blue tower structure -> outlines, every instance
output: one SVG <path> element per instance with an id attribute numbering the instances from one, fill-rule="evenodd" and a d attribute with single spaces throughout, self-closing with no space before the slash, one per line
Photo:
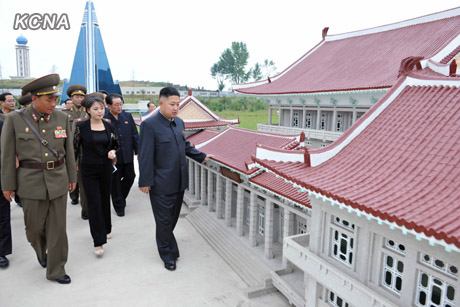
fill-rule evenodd
<path id="1" fill-rule="evenodd" d="M 86 4 L 80 31 L 71 74 L 70 81 L 64 83 L 61 100 L 62 101 L 68 98 L 66 92 L 68 87 L 73 84 L 82 84 L 86 86 L 88 93 L 104 90 L 110 93 L 115 93 L 122 94 L 118 82 L 114 82 L 104 46 L 93 3 L 89 0 Z"/>

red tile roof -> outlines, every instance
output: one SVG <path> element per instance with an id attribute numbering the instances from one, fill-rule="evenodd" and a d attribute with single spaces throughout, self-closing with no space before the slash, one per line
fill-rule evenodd
<path id="1" fill-rule="evenodd" d="M 277 76 L 271 77 L 270 81 L 255 82 L 246 84 L 234 85 L 234 90 L 241 93 L 261 95 L 311 93 L 388 88 L 395 84 L 398 76 L 397 72 L 402 60 L 410 56 L 421 56 L 426 59 L 434 56 L 442 50 L 449 49 L 446 53 L 452 52 L 458 45 L 445 47 L 460 34 L 460 9 L 455 9 L 391 25 L 339 35 L 328 36 L 309 52 Z M 442 17 L 456 15 L 449 18 Z"/>
<path id="2" fill-rule="evenodd" d="M 347 132 L 349 137 L 370 119 L 379 107 L 383 106 L 387 101 L 391 103 L 378 115 L 347 145 L 316 167 L 308 167 L 306 163 L 281 162 L 253 159 L 261 165 L 287 179 L 305 188 L 318 193 L 387 221 L 417 232 L 460 247 L 460 79 L 455 77 L 455 82 L 440 80 L 429 81 L 425 76 L 418 80 L 409 77 L 405 81 L 417 84 L 436 84 L 423 86 L 411 85 L 401 85 L 402 92 L 394 98 L 389 94 L 365 114 L 366 118 L 362 119 Z M 347 135 L 330 145 L 336 149 L 346 142 Z M 322 154 L 327 154 L 328 149 L 324 149 Z M 444 86 L 450 84 L 455 86 Z"/>
<path id="3" fill-rule="evenodd" d="M 253 173 L 256 169 L 249 170 L 246 165 L 247 162 L 252 164 L 251 156 L 255 154 L 257 144 L 263 144 L 271 147 L 280 148 L 285 148 L 295 142 L 299 142 L 303 135 L 282 135 L 232 127 L 233 125 L 221 132 L 212 139 L 196 144 L 196 148 L 203 152 L 214 155 L 213 160 L 217 161 L 233 169 L 246 174 Z"/>
<path id="4" fill-rule="evenodd" d="M 229 123 L 228 121 L 216 120 L 211 120 L 207 121 L 184 121 L 186 131 L 187 130 L 193 130 L 209 128 L 218 127 L 225 127 L 233 124 L 237 124 L 240 122 L 239 121 L 235 123 Z"/>
<path id="5" fill-rule="evenodd" d="M 220 133 L 220 131 L 212 129 L 206 129 L 189 136 L 187 139 L 193 147 L 195 145 L 203 142 L 206 141 Z"/>
<path id="6" fill-rule="evenodd" d="M 276 178 L 276 175 L 266 172 L 262 173 L 250 179 L 250 183 L 251 182 L 266 189 L 284 197 L 292 201 L 300 204 L 308 208 L 311 208 L 310 202 L 307 193 L 298 192 L 298 190 L 292 186 L 292 184 L 285 182 L 285 180 L 281 178 Z"/>

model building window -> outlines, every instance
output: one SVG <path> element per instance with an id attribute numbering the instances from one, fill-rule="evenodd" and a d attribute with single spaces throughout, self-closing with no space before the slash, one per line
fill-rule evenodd
<path id="1" fill-rule="evenodd" d="M 303 234 L 307 233 L 307 226 L 305 221 L 298 221 L 297 224 L 297 234 Z"/>
<path id="2" fill-rule="evenodd" d="M 386 239 L 385 242 L 385 247 L 386 247 L 403 255 L 405 255 L 406 251 L 406 249 L 404 245 L 399 243 L 395 241 L 390 239 Z"/>
<path id="3" fill-rule="evenodd" d="M 321 130 L 325 130 L 326 128 L 326 123 L 327 119 L 326 114 L 322 113 L 324 114 L 321 114 L 321 118 L 320 127 Z"/>
<path id="4" fill-rule="evenodd" d="M 458 276 L 458 270 L 456 266 L 451 265 L 448 263 L 439 259 L 434 258 L 427 254 L 421 253 L 420 256 L 420 261 L 424 264 L 430 267 L 447 274 L 452 277 L 456 278 L 457 280 Z"/>
<path id="5" fill-rule="evenodd" d="M 448 307 L 453 307 L 455 299 L 455 288 L 446 282 L 436 277 L 422 271 L 419 271 L 419 275 L 417 289 L 417 295 L 416 302 L 417 306 L 431 306 L 435 307 L 439 306 Z"/>
<path id="6" fill-rule="evenodd" d="M 337 116 L 336 131 L 343 131 L 343 116 L 342 114 L 338 114 Z"/>
<path id="7" fill-rule="evenodd" d="M 331 245 L 331 249 L 332 257 L 349 266 L 353 265 L 354 247 L 354 237 L 355 225 L 339 217 L 333 217 L 333 220 L 331 232 L 332 236 Z"/>
<path id="8" fill-rule="evenodd" d="M 305 127 L 307 128 L 311 128 L 312 126 L 312 114 L 310 113 L 306 113 L 305 116 L 306 116 L 305 121 Z"/>
<path id="9" fill-rule="evenodd" d="M 299 112 L 293 112 L 293 127 L 299 127 Z"/>
<path id="10" fill-rule="evenodd" d="M 390 255 L 384 254 L 383 273 L 382 280 L 382 284 L 389 289 L 399 294 L 401 290 L 402 286 L 402 275 L 404 268 L 403 262 L 397 259 Z"/>
<path id="11" fill-rule="evenodd" d="M 352 307 L 340 297 L 336 295 L 335 294 L 335 293 L 331 291 L 327 291 L 329 292 L 328 297 L 328 302 L 331 306 L 340 307 Z"/>
<path id="12" fill-rule="evenodd" d="M 258 207 L 258 231 L 260 235 L 264 235 L 265 217 L 265 208 L 263 207 Z"/>

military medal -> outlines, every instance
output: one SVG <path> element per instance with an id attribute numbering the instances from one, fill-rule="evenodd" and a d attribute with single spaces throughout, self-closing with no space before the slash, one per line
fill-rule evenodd
<path id="1" fill-rule="evenodd" d="M 54 131 L 55 137 L 56 138 L 65 138 L 67 137 L 66 132 L 66 130 L 59 126 L 57 126 L 57 130 Z"/>
<path id="2" fill-rule="evenodd" d="M 25 130 L 26 133 L 29 132 L 29 127 L 26 127 Z"/>

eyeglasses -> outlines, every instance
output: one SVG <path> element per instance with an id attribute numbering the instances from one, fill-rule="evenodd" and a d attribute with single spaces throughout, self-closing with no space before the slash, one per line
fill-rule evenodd
<path id="1" fill-rule="evenodd" d="M 8 99 L 6 100 L 4 101 L 6 102 L 15 102 L 15 99 Z"/>

